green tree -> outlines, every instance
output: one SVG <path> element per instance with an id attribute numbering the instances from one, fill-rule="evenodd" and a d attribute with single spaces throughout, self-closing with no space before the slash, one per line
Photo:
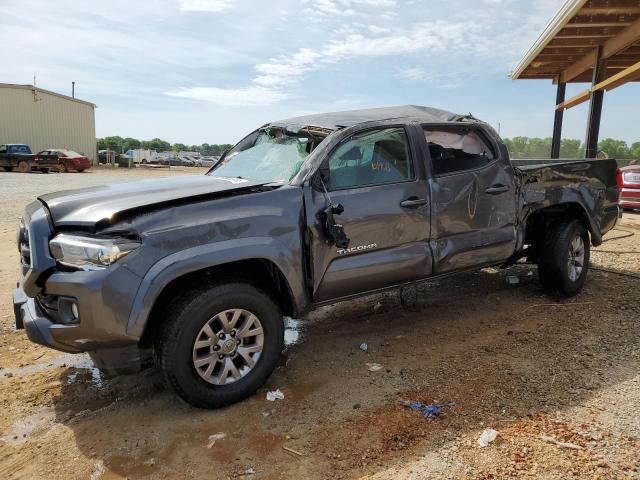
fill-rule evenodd
<path id="1" fill-rule="evenodd" d="M 620 159 L 624 159 L 629 158 L 629 149 L 625 141 L 612 139 L 613 138 L 608 138 L 601 140 L 598 144 L 598 150 L 604 152 L 610 158 Z"/>
<path id="2" fill-rule="evenodd" d="M 570 159 L 583 157 L 584 153 L 584 148 L 583 148 L 580 140 L 576 139 L 561 139 L 560 158 L 570 158 Z"/>

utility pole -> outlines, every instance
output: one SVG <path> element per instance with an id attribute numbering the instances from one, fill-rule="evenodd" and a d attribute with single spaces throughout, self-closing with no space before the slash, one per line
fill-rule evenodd
<path id="1" fill-rule="evenodd" d="M 72 98 L 75 98 L 75 81 L 72 81 Z"/>

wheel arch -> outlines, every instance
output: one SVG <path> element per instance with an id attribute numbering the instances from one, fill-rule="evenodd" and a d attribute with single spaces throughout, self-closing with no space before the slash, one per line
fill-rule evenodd
<path id="1" fill-rule="evenodd" d="M 246 282 L 264 291 L 272 296 L 281 309 L 284 315 L 293 316 L 300 314 L 305 308 L 306 299 L 301 281 L 296 282 L 296 266 L 284 256 L 277 240 L 267 239 L 250 245 L 248 239 L 238 239 L 232 253 L 222 249 L 215 250 L 216 244 L 205 247 L 214 251 L 195 252 L 199 247 L 174 254 L 164 258 L 151 267 L 143 279 L 134 300 L 127 327 L 127 333 L 146 341 L 155 324 L 161 316 L 163 306 L 180 291 L 189 285 L 225 280 Z M 248 258 L 246 252 L 254 253 Z"/>
<path id="2" fill-rule="evenodd" d="M 524 243 L 534 245 L 540 244 L 544 237 L 545 233 L 550 226 L 557 221 L 575 219 L 580 220 L 585 226 L 590 234 L 591 243 L 595 246 L 602 244 L 602 237 L 598 224 L 588 213 L 586 208 L 580 202 L 566 202 L 545 207 L 532 212 L 526 219 Z"/>

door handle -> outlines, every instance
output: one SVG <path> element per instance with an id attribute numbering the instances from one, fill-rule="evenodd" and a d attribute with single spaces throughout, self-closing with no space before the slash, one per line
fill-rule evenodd
<path id="1" fill-rule="evenodd" d="M 424 199 L 416 197 L 409 197 L 409 198 L 405 200 L 400 202 L 400 206 L 404 208 L 416 208 L 420 206 L 428 204 L 426 199 Z"/>
<path id="2" fill-rule="evenodd" d="M 493 195 L 495 195 L 507 192 L 510 190 L 510 187 L 505 185 L 497 184 L 486 188 L 485 193 Z"/>

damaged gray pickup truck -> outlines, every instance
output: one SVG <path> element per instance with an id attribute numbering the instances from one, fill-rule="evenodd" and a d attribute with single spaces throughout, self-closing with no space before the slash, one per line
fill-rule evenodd
<path id="1" fill-rule="evenodd" d="M 590 244 L 599 245 L 618 219 L 616 160 L 586 160 L 515 168 L 495 129 L 475 118 L 426 107 L 408 106 L 312 115 L 270 123 L 247 135 L 205 175 L 163 178 L 46 194 L 27 206 L 18 234 L 22 274 L 13 298 L 17 328 L 25 328 L 31 341 L 67 352 L 89 352 L 99 368 L 115 371 L 131 370 L 150 352 L 169 386 L 186 401 L 199 407 L 212 408 L 238 401 L 254 393 L 273 372 L 283 348 L 283 316 L 299 316 L 318 306 L 426 279 L 493 265 L 507 266 L 522 258 L 537 263 L 541 284 L 561 296 L 577 295 L 587 278 Z"/>

